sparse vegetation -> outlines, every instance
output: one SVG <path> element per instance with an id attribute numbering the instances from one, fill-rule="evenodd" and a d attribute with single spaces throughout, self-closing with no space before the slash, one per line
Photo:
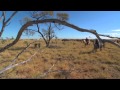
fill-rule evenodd
<path id="1" fill-rule="evenodd" d="M 69 16 L 67 13 L 56 13 L 56 17 L 53 12 L 54 11 L 32 11 L 31 14 L 31 18 L 27 17 L 23 18 L 23 20 L 20 20 L 22 25 L 18 30 L 18 32 L 16 38 L 9 38 L 9 36 L 4 37 L 7 39 L 2 39 L 3 34 L 6 30 L 6 26 L 8 26 L 13 18 L 17 13 L 18 11 L 11 12 L 10 16 L 9 13 L 5 11 L 1 11 L 0 20 L 1 21 L 0 38 L 0 78 L 45 78 L 43 79 L 52 78 L 59 78 L 63 79 L 78 78 L 120 78 L 120 60 L 119 62 L 120 54 L 120 47 L 119 40 L 115 41 L 113 40 L 103 39 L 99 36 L 103 36 L 111 38 L 115 38 L 119 39 L 119 37 L 112 37 L 108 35 L 102 35 L 96 32 L 99 32 L 95 30 L 90 30 L 81 28 L 75 25 L 68 22 Z M 85 45 L 81 42 L 77 41 L 73 41 L 65 39 L 63 41 L 57 38 L 54 31 L 53 27 L 54 27 L 60 30 L 63 29 L 63 25 L 71 28 L 81 32 L 87 32 L 92 34 L 95 35 L 98 40 L 96 45 L 94 45 L 94 49 L 93 51 L 93 43 L 88 46 Z M 23 32 L 29 36 L 27 37 L 32 36 L 37 33 L 41 35 L 42 40 L 38 40 L 38 42 L 36 43 L 37 40 L 20 40 L 21 36 L 22 36 Z M 46 24 L 44 28 L 42 30 L 40 26 L 41 25 L 43 25 Z M 45 28 L 48 23 L 50 24 L 46 30 Z M 35 25 L 37 26 L 35 30 Z M 104 45 L 105 43 L 105 47 L 104 49 Z M 94 54 L 93 52 L 95 50 Z M 45 47 L 50 47 L 48 48 Z"/>
<path id="2" fill-rule="evenodd" d="M 39 41 L 41 42 L 41 48 L 39 52 L 33 57 L 31 61 L 24 64 L 11 69 L 0 75 L 0 78 L 34 78 L 53 79 L 57 79 L 55 78 L 62 79 L 107 79 L 115 79 L 120 78 L 120 49 L 112 44 L 106 43 L 106 47 L 101 51 L 99 50 L 95 53 L 89 52 L 93 50 L 93 45 L 91 44 L 90 46 L 84 47 L 84 44 L 78 41 L 68 41 L 66 42 L 58 39 L 57 43 L 58 44 L 53 43 L 57 41 L 53 40 L 51 41 L 54 42 L 50 44 L 51 48 L 46 48 L 43 40 Z M 29 43 L 34 41 L 32 40 L 19 40 L 17 44 L 12 47 L 4 52 L 0 53 L 0 69 L 10 64 L 10 60 L 11 60 L 26 46 L 25 43 L 26 41 Z M 20 55 L 16 63 L 23 61 L 29 58 L 36 50 L 34 47 L 34 44 L 33 44 L 24 52 L 23 52 L 21 56 Z M 47 73 L 46 75 L 42 75 L 45 73 Z M 7 43 L 6 41 L 5 45 Z M 65 44 L 62 43 L 64 42 Z"/>

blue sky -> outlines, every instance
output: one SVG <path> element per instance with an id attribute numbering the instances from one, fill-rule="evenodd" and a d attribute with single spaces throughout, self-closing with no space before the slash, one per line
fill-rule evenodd
<path id="1" fill-rule="evenodd" d="M 68 22 L 77 26 L 81 28 L 88 29 L 92 29 L 96 30 L 99 34 L 104 34 L 113 36 L 118 37 L 120 37 L 120 11 L 63 11 L 69 14 L 69 18 Z M 16 14 L 16 15 L 12 20 L 9 26 L 6 27 L 2 37 L 4 38 L 9 37 L 16 37 L 17 33 L 21 26 L 19 21 L 24 17 L 29 16 L 28 12 L 26 11 L 21 11 Z M 60 38 L 72 38 L 70 39 L 74 38 L 76 39 L 89 37 L 90 35 L 90 38 L 95 38 L 95 36 L 89 33 L 81 32 L 75 30 L 71 28 L 65 26 L 63 30 L 55 30 L 55 32 L 59 39 Z M 29 37 L 30 38 L 39 38 L 39 36 L 37 33 L 36 35 Z M 10 12 L 7 12 L 7 16 L 9 16 L 10 15 L 12 11 L 8 11 Z M 21 39 L 22 38 L 28 38 L 27 36 L 22 35 Z M 55 11 L 56 14 L 59 11 Z M 63 12 L 62 10 L 61 12 Z M 1 16 L 1 12 L 0 14 Z M 1 27 L 1 23 L 0 25 Z"/>

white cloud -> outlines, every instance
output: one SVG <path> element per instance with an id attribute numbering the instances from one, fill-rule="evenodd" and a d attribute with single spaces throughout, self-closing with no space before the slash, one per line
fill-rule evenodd
<path id="1" fill-rule="evenodd" d="M 120 29 L 115 29 L 117 30 L 113 30 L 111 31 L 120 32 Z"/>
<path id="2" fill-rule="evenodd" d="M 120 33 L 105 33 L 102 35 L 109 35 L 113 37 L 120 37 Z"/>

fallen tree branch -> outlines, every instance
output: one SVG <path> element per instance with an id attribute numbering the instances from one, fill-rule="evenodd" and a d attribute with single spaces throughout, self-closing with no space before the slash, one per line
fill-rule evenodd
<path id="1" fill-rule="evenodd" d="M 25 52 L 26 49 L 32 44 L 36 42 L 35 40 L 34 42 L 33 42 L 29 44 L 19 53 L 17 55 L 12 61 L 8 60 L 0 62 L 0 64 L 7 62 L 12 62 L 9 66 L 15 63 L 15 62 L 20 55 L 24 52 Z"/>
<path id="2" fill-rule="evenodd" d="M 25 51 L 31 44 L 35 43 L 36 41 L 33 42 L 27 45 L 20 53 L 18 53 L 18 55 L 12 60 L 11 64 L 9 64 L 7 67 L 4 68 L 2 70 L 0 70 L 0 74 L 3 73 L 4 71 L 9 70 L 10 67 L 12 68 L 14 66 L 13 64 L 15 63 L 18 57 L 21 55 L 22 53 L 25 52 Z M 16 65 L 17 65 L 17 64 Z M 12 65 L 13 65 L 13 66 Z"/>
<path id="3" fill-rule="evenodd" d="M 50 73 L 56 72 L 61 73 L 63 73 L 65 75 L 65 79 L 67 79 L 70 73 L 72 73 L 72 71 L 78 71 L 80 70 L 76 70 L 73 68 L 74 69 L 70 68 L 69 70 L 52 70 L 52 68 L 53 68 L 55 64 L 53 64 L 49 70 L 38 77 L 38 78 L 42 78 L 49 74 Z"/>
<path id="4" fill-rule="evenodd" d="M 19 56 L 24 52 L 25 52 L 28 47 L 32 44 L 36 42 L 35 40 L 34 42 L 33 42 L 29 44 L 19 53 L 18 54 L 12 61 L 12 62 L 9 66 L 13 65 Z"/>
<path id="5" fill-rule="evenodd" d="M 25 61 L 12 65 L 10 65 L 5 68 L 1 70 L 0 69 L 0 74 L 1 74 L 10 69 L 23 64 L 28 62 L 31 61 L 32 58 L 36 55 L 39 50 L 39 48 L 30 58 Z"/>
<path id="6" fill-rule="evenodd" d="M 43 78 L 44 77 L 49 73 L 50 73 L 52 69 L 58 61 L 56 61 L 47 71 L 39 76 L 39 78 Z"/>
<path id="7" fill-rule="evenodd" d="M 107 42 L 112 44 L 118 47 L 120 47 L 120 44 L 112 41 L 112 40 L 103 39 L 103 41 L 102 39 L 103 43 Z M 99 34 L 99 36 L 102 36 L 112 38 L 120 39 L 119 37 L 113 37 L 109 35 L 105 35 Z"/>

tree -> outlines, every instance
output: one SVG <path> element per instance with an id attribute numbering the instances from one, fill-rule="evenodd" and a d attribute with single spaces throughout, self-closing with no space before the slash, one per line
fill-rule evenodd
<path id="1" fill-rule="evenodd" d="M 50 21 L 50 23 L 43 23 L 46 25 L 47 29 L 42 29 L 41 31 L 40 26 L 39 24 L 36 24 L 37 30 L 34 30 L 29 28 L 28 30 L 28 28 L 23 32 L 28 36 L 36 34 L 34 33 L 36 32 L 40 34 L 44 41 L 46 45 L 46 47 L 49 47 L 50 42 L 55 36 L 54 28 L 59 29 L 60 30 L 64 28 L 61 28 L 61 24 L 59 24 L 53 23 L 53 25 Z M 42 20 L 46 19 L 53 18 L 54 12 L 52 11 L 41 11 L 43 12 L 39 11 L 32 11 L 34 12 L 30 12 L 30 14 L 31 18 L 27 17 L 24 18 L 22 22 L 22 23 L 26 23 L 27 22 L 32 20 L 30 19 L 37 20 Z M 67 21 L 68 19 L 68 14 L 66 13 L 57 13 L 57 19 L 61 20 L 62 21 Z"/>
<path id="2" fill-rule="evenodd" d="M 47 30 L 43 29 L 42 30 L 44 38 L 46 45 L 46 47 L 49 47 L 50 41 L 56 36 L 54 31 L 51 25 L 51 22 L 50 25 L 49 25 Z"/>

